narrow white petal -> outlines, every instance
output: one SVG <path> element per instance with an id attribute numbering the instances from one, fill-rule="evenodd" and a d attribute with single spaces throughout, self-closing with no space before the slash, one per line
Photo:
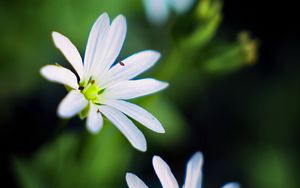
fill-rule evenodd
<path id="1" fill-rule="evenodd" d="M 240 184 L 235 182 L 230 182 L 232 183 L 228 183 L 221 187 L 224 188 L 240 188 Z"/>
<path id="2" fill-rule="evenodd" d="M 92 71 L 92 76 L 94 76 L 98 81 L 102 74 L 104 74 L 109 69 L 116 59 L 120 52 L 125 39 L 126 34 L 127 30 L 127 26 L 125 17 L 122 15 L 118 15 L 113 21 L 110 28 L 107 38 L 105 39 L 104 46 L 102 50 L 102 53 L 98 56 L 100 57 L 96 59 L 94 64 L 95 66 Z"/>
<path id="3" fill-rule="evenodd" d="M 141 151 L 146 151 L 146 141 L 144 136 L 140 130 L 135 126 L 131 120 L 126 117 L 123 113 L 116 109 L 108 106 L 100 106 L 100 111 L 117 127 L 124 135 L 135 148 Z"/>
<path id="4" fill-rule="evenodd" d="M 123 81 L 122 81 L 106 88 L 106 89 L 103 94 L 109 99 L 125 99 L 123 100 L 136 98 L 138 97 L 148 95 L 159 91 L 167 87 L 168 83 L 149 78 L 145 79 L 135 80 Z"/>
<path id="5" fill-rule="evenodd" d="M 156 173 L 163 187 L 164 188 L 179 188 L 177 181 L 175 178 L 168 165 L 163 159 L 158 156 L 154 156 L 152 162 L 153 162 L 153 166 Z"/>
<path id="6" fill-rule="evenodd" d="M 106 104 L 113 107 L 117 109 L 134 119 L 148 128 L 156 132 L 160 133 L 164 133 L 165 131 L 160 122 L 151 114 L 141 107 L 132 103 L 126 102 L 128 101 L 118 100 L 105 100 L 105 104 Z"/>
<path id="7" fill-rule="evenodd" d="M 80 78 L 82 78 L 83 72 L 83 63 L 80 55 L 77 49 L 71 42 L 68 38 L 57 32 L 52 32 L 52 37 L 54 41 L 56 47 L 63 53 L 66 58 L 70 63 L 77 73 Z"/>
<path id="8" fill-rule="evenodd" d="M 148 188 L 148 186 L 138 177 L 134 174 L 130 173 L 126 173 L 126 181 L 129 188 Z"/>
<path id="9" fill-rule="evenodd" d="M 119 63 L 115 65 L 111 68 L 108 73 L 101 78 L 106 77 L 107 77 L 106 82 L 101 82 L 104 88 L 107 85 L 118 82 L 118 81 L 129 80 L 135 77 L 145 71 L 151 67 L 157 62 L 160 57 L 160 53 L 152 50 L 146 50 L 141 52 L 136 53 L 121 61 L 124 65 L 119 64 Z"/>
<path id="10" fill-rule="evenodd" d="M 41 75 L 45 78 L 50 81 L 60 83 L 69 86 L 74 89 L 77 89 L 78 87 L 77 79 L 74 73 L 70 71 L 70 70 L 60 66 L 54 65 L 47 65 L 43 67 L 42 67 L 40 71 Z"/>
<path id="11" fill-rule="evenodd" d="M 99 16 L 99 17 L 93 25 L 93 26 L 90 32 L 87 44 L 86 51 L 84 59 L 84 66 L 85 76 L 87 80 L 91 75 L 92 69 L 92 68 L 103 55 L 103 50 L 105 47 L 104 42 L 106 39 L 109 32 L 110 27 L 110 23 L 108 13 L 104 13 Z"/>
<path id="12" fill-rule="evenodd" d="M 87 106 L 88 102 L 85 98 L 84 95 L 79 92 L 75 90 L 71 90 L 67 95 L 61 102 L 58 107 L 58 115 L 63 118 L 67 118 L 71 117 L 75 115 L 85 108 Z"/>
<path id="13" fill-rule="evenodd" d="M 103 118 L 101 114 L 98 110 L 97 106 L 92 103 L 90 103 L 90 108 L 88 113 L 87 122 L 86 121 L 88 130 L 92 133 L 97 133 L 101 130 L 103 123 Z"/>
<path id="14" fill-rule="evenodd" d="M 196 152 L 189 161 L 187 165 L 185 182 L 185 186 L 183 187 L 190 188 L 200 188 L 202 183 L 202 170 L 203 160 L 203 156 L 201 152 Z"/>
<path id="15" fill-rule="evenodd" d="M 149 21 L 155 24 L 161 24 L 165 22 L 166 22 L 169 15 L 169 8 L 167 2 L 167 0 L 143 0 L 145 9 L 146 9 L 146 14 Z"/>

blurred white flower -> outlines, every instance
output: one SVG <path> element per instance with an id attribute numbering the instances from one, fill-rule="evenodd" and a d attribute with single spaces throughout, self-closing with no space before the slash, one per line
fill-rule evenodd
<path id="1" fill-rule="evenodd" d="M 183 186 L 183 188 L 201 188 L 202 182 L 202 176 L 203 156 L 201 152 L 196 152 L 189 161 L 187 165 L 186 172 L 185 182 Z M 158 156 L 154 156 L 153 159 L 153 166 L 156 173 L 161 183 L 163 188 L 179 188 L 179 186 L 176 179 L 175 178 L 168 165 L 163 159 Z M 126 181 L 128 185 L 129 188 L 147 188 L 148 186 L 139 178 L 135 175 L 131 173 L 126 173 Z M 238 188 L 240 187 L 238 183 L 229 183 L 225 185 L 221 188 Z"/>
<path id="2" fill-rule="evenodd" d="M 147 18 L 149 19 L 149 21 L 155 24 L 161 24 L 167 21 L 172 8 L 177 14 L 182 14 L 188 11 L 193 5 L 195 0 L 143 0 Z"/>
<path id="3" fill-rule="evenodd" d="M 142 151 L 146 151 L 146 140 L 141 132 L 127 116 L 131 117 L 148 128 L 159 133 L 164 133 L 165 131 L 160 122 L 152 115 L 144 109 L 136 105 L 125 100 L 139 97 L 157 92 L 167 87 L 168 83 L 149 78 L 136 80 L 130 80 L 154 65 L 160 57 L 160 53 L 150 50 L 142 51 L 132 55 L 116 64 L 113 65 L 122 47 L 127 30 L 126 18 L 122 14 L 115 18 L 111 24 L 107 13 L 103 13 L 94 24 L 90 33 L 88 40 L 84 60 L 84 64 L 78 51 L 68 38 L 56 32 L 51 33 L 56 46 L 65 56 L 77 73 L 77 76 L 68 69 L 57 65 L 46 65 L 41 70 L 42 76 L 51 81 L 66 85 L 70 91 L 58 106 L 58 115 L 63 118 L 68 118 L 78 114 L 83 118 L 87 117 L 86 125 L 88 130 L 93 133 L 99 132 L 103 124 L 102 114 L 108 118 L 125 136 L 134 147 Z"/>

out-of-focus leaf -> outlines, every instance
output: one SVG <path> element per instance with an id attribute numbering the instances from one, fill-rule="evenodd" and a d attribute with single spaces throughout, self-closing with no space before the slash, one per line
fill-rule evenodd
<path id="1" fill-rule="evenodd" d="M 36 174 L 36 173 L 31 166 L 28 165 L 27 162 L 17 158 L 15 158 L 14 161 L 14 166 L 15 170 L 17 173 L 17 178 L 21 187 L 35 188 L 39 188 L 43 187 L 43 182 L 40 182 L 40 180 L 41 179 L 37 178 L 39 174 Z"/>
<path id="2" fill-rule="evenodd" d="M 296 153 L 288 153 L 283 150 L 261 148 L 261 150 L 257 149 L 249 155 L 249 149 L 245 158 L 246 162 L 243 163 L 246 164 L 248 171 L 249 182 L 250 187 L 262 188 L 267 187 L 279 188 L 286 187 L 293 188 L 300 187 L 296 180 L 298 179 L 297 174 L 295 166 L 290 165 L 295 163 L 297 156 L 293 155 Z"/>
<path id="3" fill-rule="evenodd" d="M 117 129 L 109 123 L 106 123 L 103 129 L 99 134 L 93 135 L 89 133 L 85 133 L 82 135 L 71 133 L 65 133 L 52 142 L 46 145 L 34 155 L 31 160 L 25 160 L 17 159 L 15 162 L 15 171 L 18 175 L 21 184 L 25 187 L 30 187 L 34 186 L 39 187 L 108 187 L 115 187 L 119 185 L 120 181 L 114 181 L 117 179 L 123 179 L 124 173 L 129 162 L 131 154 L 130 153 L 131 149 L 130 145 Z"/>

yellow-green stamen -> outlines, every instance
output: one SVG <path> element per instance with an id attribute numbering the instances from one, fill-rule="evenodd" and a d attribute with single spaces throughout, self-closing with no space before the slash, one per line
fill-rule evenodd
<path id="1" fill-rule="evenodd" d="M 82 85 L 79 88 L 79 89 L 88 101 L 90 101 L 94 103 L 98 103 L 98 98 L 100 93 L 101 95 L 102 91 L 98 85 L 96 84 L 94 80 L 92 80 L 85 85 L 86 86 Z"/>

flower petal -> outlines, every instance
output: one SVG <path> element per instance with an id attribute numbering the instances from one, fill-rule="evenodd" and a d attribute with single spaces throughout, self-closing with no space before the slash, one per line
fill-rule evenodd
<path id="1" fill-rule="evenodd" d="M 146 145 L 146 141 L 144 136 L 140 130 L 135 126 L 131 120 L 127 118 L 124 114 L 114 108 L 108 106 L 104 106 L 104 105 L 99 107 L 100 111 L 118 128 L 135 148 L 141 151 L 146 151 L 147 146 Z"/>
<path id="2" fill-rule="evenodd" d="M 187 165 L 186 174 L 185 183 L 184 187 L 189 188 L 196 188 L 201 187 L 202 181 L 202 170 L 203 160 L 203 156 L 201 152 L 196 152 L 189 161 Z"/>
<path id="3" fill-rule="evenodd" d="M 123 81 L 122 81 L 106 88 L 106 89 L 103 94 L 106 98 L 111 99 L 125 99 L 123 100 L 136 98 L 138 97 L 151 94 L 159 91 L 167 87 L 168 83 L 149 78 L 145 79 L 135 80 Z"/>
<path id="4" fill-rule="evenodd" d="M 83 63 L 80 55 L 77 49 L 71 42 L 68 38 L 57 32 L 52 32 L 52 37 L 54 41 L 56 47 L 63 53 L 66 58 L 70 63 L 77 73 L 80 78 L 82 78 L 83 72 Z"/>
<path id="5" fill-rule="evenodd" d="M 106 104 L 113 107 L 117 109 L 134 119 L 148 128 L 156 132 L 160 133 L 164 133 L 165 131 L 160 122 L 151 114 L 144 109 L 139 106 L 132 103 L 127 102 L 122 100 L 105 100 L 105 104 Z"/>
<path id="6" fill-rule="evenodd" d="M 104 43 L 106 39 L 109 32 L 110 27 L 110 23 L 108 13 L 104 13 L 99 16 L 99 17 L 93 25 L 93 26 L 90 32 L 87 44 L 86 51 L 84 59 L 84 63 L 85 79 L 89 79 L 91 75 L 92 70 L 93 66 L 98 60 L 103 54 L 105 46 Z"/>
<path id="7" fill-rule="evenodd" d="M 69 86 L 74 89 L 77 89 L 78 87 L 77 79 L 74 73 L 70 71 L 70 70 L 60 66 L 54 65 L 47 65 L 43 67 L 42 67 L 40 71 L 41 75 L 45 78 L 50 81 L 60 83 Z"/>
<path id="8" fill-rule="evenodd" d="M 90 103 L 90 108 L 89 110 L 86 124 L 88 129 L 91 133 L 98 133 L 101 129 L 103 125 L 103 118 L 101 114 L 98 110 L 97 106 L 92 103 Z"/>
<path id="9" fill-rule="evenodd" d="M 134 174 L 130 173 L 126 173 L 126 181 L 129 188 L 148 188 L 148 186 L 139 178 Z"/>
<path id="10" fill-rule="evenodd" d="M 128 80 L 133 78 L 140 74 L 151 67 L 157 62 L 160 57 L 160 53 L 152 50 L 148 50 L 136 53 L 121 61 L 124 65 L 124 66 L 117 64 L 112 67 L 107 74 L 101 78 L 108 77 L 105 81 L 100 84 L 104 87 L 107 85 L 118 82 L 119 81 Z"/>
<path id="11" fill-rule="evenodd" d="M 232 183 L 228 183 L 221 187 L 224 188 L 240 188 L 240 184 L 235 182 L 230 182 Z"/>
<path id="12" fill-rule="evenodd" d="M 166 162 L 158 156 L 154 156 L 153 159 L 153 166 L 156 173 L 163 187 L 164 188 L 179 188 L 179 186 L 171 170 Z"/>
<path id="13" fill-rule="evenodd" d="M 94 67 L 92 71 L 92 77 L 93 75 L 98 82 L 100 77 L 100 76 L 106 72 L 111 66 L 114 62 L 119 54 L 125 39 L 126 34 L 127 30 L 127 26 L 125 17 L 122 15 L 118 15 L 113 21 L 110 28 L 109 33 L 106 39 L 105 40 L 103 49 L 101 54 L 99 54 L 99 57 L 93 65 Z"/>
<path id="14" fill-rule="evenodd" d="M 58 115 L 63 118 L 67 118 L 71 117 L 75 115 L 85 108 L 87 106 L 88 102 L 85 98 L 84 95 L 79 92 L 75 90 L 71 90 L 67 95 L 61 102 L 58 107 Z"/>

